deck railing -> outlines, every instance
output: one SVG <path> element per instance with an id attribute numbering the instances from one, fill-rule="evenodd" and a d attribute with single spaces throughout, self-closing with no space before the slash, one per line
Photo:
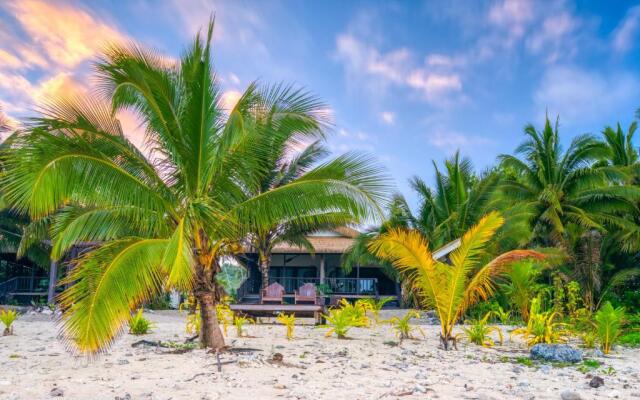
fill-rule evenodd
<path id="1" fill-rule="evenodd" d="M 22 294 L 26 295 L 41 294 L 47 294 L 49 278 L 45 277 L 18 276 L 0 283 L 0 299 L 5 300 L 9 297 Z"/>
<path id="2" fill-rule="evenodd" d="M 300 287 L 306 283 L 312 283 L 319 287 L 320 291 L 324 291 L 324 295 L 369 295 L 374 296 L 378 294 L 378 285 L 377 278 L 325 278 L 323 283 L 318 277 L 270 277 L 269 284 L 277 282 L 283 286 L 287 294 L 291 294 Z M 259 294 L 261 287 L 261 280 L 247 279 L 238 292 L 239 298 L 251 294 Z"/>

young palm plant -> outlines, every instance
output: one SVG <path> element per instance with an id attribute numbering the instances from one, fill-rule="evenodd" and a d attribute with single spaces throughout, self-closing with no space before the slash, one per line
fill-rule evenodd
<path id="1" fill-rule="evenodd" d="M 625 316 L 625 311 L 623 307 L 614 308 L 610 302 L 606 302 L 596 313 L 594 318 L 596 326 L 596 333 L 601 345 L 604 354 L 609 354 L 614 344 L 622 333 L 621 329 Z"/>
<path id="2" fill-rule="evenodd" d="M 493 312 L 487 312 L 483 318 L 467 321 L 468 327 L 464 328 L 465 335 L 470 342 L 485 347 L 491 347 L 495 345 L 495 343 L 491 337 L 491 333 L 497 333 L 499 339 L 499 343 L 503 344 L 503 335 L 501 329 L 496 326 L 492 326 L 488 324 L 488 320 L 492 313 Z"/>
<path id="3" fill-rule="evenodd" d="M 441 323 L 440 339 L 444 348 L 449 349 L 450 342 L 456 347 L 456 339 L 453 333 L 454 324 L 462 317 L 468 308 L 479 301 L 488 299 L 496 290 L 492 279 L 504 273 L 509 265 L 519 260 L 530 258 L 542 260 L 544 256 L 537 252 L 529 250 L 517 250 L 505 253 L 482 265 L 486 247 L 504 221 L 498 212 L 491 212 L 484 217 L 463 235 L 460 246 L 450 255 L 451 265 L 433 259 L 427 240 L 421 233 L 415 230 L 396 229 L 381 235 L 370 243 L 370 248 L 373 253 L 382 258 L 391 261 L 395 267 L 406 274 L 419 292 L 425 308 L 434 308 Z"/>
<path id="4" fill-rule="evenodd" d="M 319 215 L 330 213 L 350 213 L 355 221 L 375 216 L 387 195 L 384 174 L 369 158 L 350 154 L 320 164 L 293 182 L 254 195 L 270 152 L 263 146 L 265 134 L 284 141 L 289 132 L 306 131 L 309 125 L 318 126 L 317 113 L 321 103 L 309 94 L 283 87 L 261 89 L 251 84 L 228 114 L 222 109 L 210 52 L 213 26 L 211 22 L 205 39 L 199 34 L 176 63 L 135 45 L 110 47 L 96 66 L 99 92 L 111 101 L 111 108 L 89 99 L 81 101 L 57 99 L 13 142 L 2 181 L 6 198 L 17 211 L 26 212 L 36 219 L 53 215 L 53 258 L 58 258 L 77 242 L 94 244 L 91 250 L 79 257 L 65 282 L 73 285 L 59 297 L 63 315 L 62 330 L 70 346 L 86 353 L 106 349 L 123 329 L 131 310 L 169 287 L 195 294 L 201 317 L 200 341 L 202 346 L 222 350 L 224 343 L 214 308 L 224 294 L 216 279 L 222 256 L 242 251 L 239 242 L 255 227 L 299 220 L 299 227 Z M 134 111 L 145 124 L 149 157 L 144 156 L 125 136 L 113 112 L 125 109 Z M 262 130 L 261 123 L 267 109 L 271 127 Z"/>

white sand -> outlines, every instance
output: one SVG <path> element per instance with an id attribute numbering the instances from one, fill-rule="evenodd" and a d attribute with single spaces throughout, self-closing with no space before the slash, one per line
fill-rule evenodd
<path id="1" fill-rule="evenodd" d="M 396 347 L 383 343 L 397 340 L 387 325 L 350 331 L 351 341 L 323 337 L 326 330 L 305 326 L 296 327 L 296 340 L 284 340 L 284 327 L 277 325 L 248 325 L 249 338 L 236 338 L 233 327 L 229 329 L 228 345 L 255 348 L 263 351 L 245 355 L 224 354 L 221 361 L 236 361 L 222 366 L 222 373 L 217 372 L 215 357 L 199 349 L 182 354 L 168 354 L 168 349 L 131 347 L 132 343 L 142 339 L 183 341 L 187 336 L 184 332 L 184 317 L 176 312 L 158 312 L 146 314 L 157 324 L 152 334 L 141 336 L 123 335 L 109 353 L 92 362 L 69 355 L 56 338 L 57 329 L 49 317 L 42 315 L 24 315 L 15 324 L 15 336 L 0 337 L 0 399 L 51 399 L 51 390 L 59 387 L 66 399 L 112 400 L 116 398 L 147 399 L 350 399 L 440 398 L 445 399 L 560 399 L 560 393 L 566 390 L 575 391 L 584 399 L 616 397 L 622 399 L 640 398 L 640 350 L 619 349 L 609 357 L 597 358 L 604 366 L 594 373 L 604 378 L 605 385 L 597 389 L 588 387 L 589 377 L 574 367 L 526 367 L 504 359 L 529 355 L 525 347 L 515 339 L 500 346 L 490 349 L 464 344 L 456 352 L 438 349 L 437 326 L 422 326 L 427 339 L 407 341 Z M 270 363 L 273 353 L 282 353 L 285 364 Z"/>

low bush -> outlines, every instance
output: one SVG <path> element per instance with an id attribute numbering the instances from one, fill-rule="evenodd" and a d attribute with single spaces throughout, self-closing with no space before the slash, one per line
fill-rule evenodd
<path id="1" fill-rule="evenodd" d="M 567 333 L 564 327 L 566 324 L 555 321 L 557 313 L 548 311 L 544 312 L 540 311 L 540 300 L 536 297 L 531 303 L 531 307 L 529 313 L 529 320 L 526 327 L 515 329 L 510 335 L 519 335 L 524 339 L 528 346 L 532 346 L 539 343 L 560 343 L 565 342 L 565 337 Z"/>
<path id="2" fill-rule="evenodd" d="M 625 346 L 630 347 L 640 347 L 640 331 L 638 332 L 633 332 L 621 335 L 618 339 L 618 343 Z"/>
<path id="3" fill-rule="evenodd" d="M 503 335 L 501 329 L 495 326 L 491 326 L 488 324 L 488 320 L 491 315 L 491 312 L 487 312 L 482 319 L 467 320 L 468 327 L 463 328 L 465 335 L 470 342 L 485 347 L 492 347 L 495 343 L 490 336 L 492 332 L 498 333 L 499 339 L 499 343 L 503 344 Z"/>
<path id="4" fill-rule="evenodd" d="M 413 332 L 420 332 L 424 338 L 425 334 L 419 327 L 415 327 L 410 324 L 410 320 L 414 318 L 420 318 L 419 312 L 415 310 L 411 310 L 406 313 L 402 318 L 398 317 L 394 317 L 389 320 L 389 324 L 390 322 L 396 334 L 401 343 L 405 339 L 414 339 Z"/>
<path id="5" fill-rule="evenodd" d="M 277 316 L 276 320 L 282 324 L 286 327 L 286 338 L 290 340 L 293 339 L 295 323 L 297 320 L 294 313 L 289 314 L 281 313 Z"/>
<path id="6" fill-rule="evenodd" d="M 596 326 L 596 330 L 603 354 L 609 354 L 612 348 L 622 333 L 622 326 L 625 316 L 625 312 L 623 307 L 614 308 L 610 302 L 606 302 L 596 313 L 594 318 Z"/>
<path id="7" fill-rule="evenodd" d="M 233 323 L 236 329 L 236 333 L 237 337 L 239 337 L 246 336 L 246 332 L 244 328 L 244 326 L 248 323 L 255 323 L 255 321 L 248 317 L 235 315 L 233 319 Z"/>
<path id="8" fill-rule="evenodd" d="M 143 315 L 143 309 L 139 309 L 129 320 L 129 333 L 135 335 L 143 335 L 149 333 L 151 328 L 153 324 L 150 320 L 146 319 Z"/>
<path id="9" fill-rule="evenodd" d="M 8 310 L 2 309 L 0 312 L 0 321 L 4 324 L 5 328 L 3 332 L 3 336 L 13 335 L 13 326 L 14 321 L 18 318 L 18 313 L 14 310 Z"/>
<path id="10" fill-rule="evenodd" d="M 326 334 L 327 338 L 335 333 L 340 340 L 346 338 L 347 332 L 354 327 L 363 327 L 368 326 L 369 321 L 366 315 L 366 311 L 362 307 L 353 305 L 349 303 L 346 300 L 341 303 L 341 308 L 331 308 L 328 313 L 323 316 L 327 321 L 326 325 L 330 328 Z"/>

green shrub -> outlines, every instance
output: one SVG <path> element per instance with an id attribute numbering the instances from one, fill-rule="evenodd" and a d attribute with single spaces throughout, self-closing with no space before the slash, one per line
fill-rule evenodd
<path id="1" fill-rule="evenodd" d="M 151 328 L 153 324 L 150 320 L 146 319 L 143 315 L 143 309 L 141 308 L 130 318 L 129 323 L 129 333 L 135 335 L 143 335 L 149 333 Z"/>
<path id="2" fill-rule="evenodd" d="M 235 315 L 233 319 L 233 323 L 236 329 L 236 333 L 237 337 L 241 337 L 246 335 L 246 331 L 244 329 L 245 324 L 250 323 L 254 323 L 256 322 L 252 319 L 248 317 L 243 316 L 239 316 Z"/>
<path id="3" fill-rule="evenodd" d="M 622 332 L 621 328 L 625 316 L 625 312 L 623 307 L 614 308 L 610 302 L 606 302 L 595 314 L 596 332 L 604 354 L 609 354 L 611 349 L 618 339 Z"/>
<path id="4" fill-rule="evenodd" d="M 491 312 L 487 312 L 483 318 L 467 321 L 468 327 L 463 329 L 468 340 L 472 343 L 485 347 L 491 347 L 495 344 L 489 335 L 493 332 L 498 333 L 500 345 L 503 343 L 503 335 L 501 330 L 497 327 L 488 325 L 488 320 L 491 315 Z"/>
<path id="5" fill-rule="evenodd" d="M 366 315 L 366 311 L 363 307 L 353 305 L 345 300 L 341 304 L 341 308 L 331 308 L 328 313 L 324 315 L 327 322 L 326 325 L 331 328 L 326 334 L 327 337 L 335 333 L 340 340 L 346 338 L 347 332 L 354 327 L 363 327 L 368 326 L 369 321 Z"/>
<path id="6" fill-rule="evenodd" d="M 497 305 L 491 312 L 494 317 L 498 319 L 502 325 L 508 325 L 510 322 L 511 315 L 511 311 L 509 310 L 505 310 L 499 305 Z"/>
<path id="7" fill-rule="evenodd" d="M 555 343 L 564 342 L 567 333 L 564 327 L 567 324 L 556 322 L 557 313 L 550 311 L 544 312 L 540 311 L 540 302 L 539 298 L 534 298 L 531 304 L 529 315 L 529 320 L 526 327 L 516 329 L 510 334 L 515 335 L 521 335 L 529 347 L 539 343 Z"/>
<path id="8" fill-rule="evenodd" d="M 276 320 L 282 324 L 286 327 L 286 338 L 289 340 L 293 339 L 295 323 L 297 319 L 296 318 L 294 313 L 288 314 L 283 313 L 279 313 Z"/>
<path id="9" fill-rule="evenodd" d="M 19 314 L 14 310 L 6 310 L 2 309 L 0 312 L 0 321 L 4 324 L 5 328 L 3 332 L 3 336 L 12 335 L 13 333 L 13 329 L 12 325 L 17 318 Z"/>
<path id="10" fill-rule="evenodd" d="M 620 336 L 618 339 L 618 343 L 625 346 L 632 347 L 640 347 L 640 332 L 632 332 Z"/>
<path id="11" fill-rule="evenodd" d="M 418 327 L 412 327 L 409 321 L 413 318 L 419 318 L 420 316 L 419 312 L 415 310 L 411 310 L 406 313 L 402 318 L 398 317 L 393 317 L 388 322 L 392 324 L 398 338 L 401 342 L 405 339 L 412 339 L 414 338 L 412 334 L 413 331 L 417 331 L 421 333 L 423 337 L 425 336 L 423 331 Z"/>
<path id="12" fill-rule="evenodd" d="M 569 315 L 573 316 L 580 306 L 581 298 L 580 284 L 576 281 L 572 281 L 567 284 L 567 300 L 566 307 Z"/>

